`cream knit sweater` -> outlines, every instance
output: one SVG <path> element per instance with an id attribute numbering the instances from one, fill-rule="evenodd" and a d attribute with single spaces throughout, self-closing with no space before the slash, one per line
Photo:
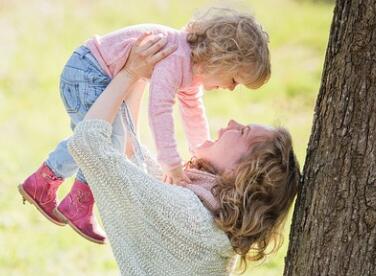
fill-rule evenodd
<path id="1" fill-rule="evenodd" d="M 155 276 L 166 275 L 203 275 L 228 275 L 226 269 L 230 259 L 234 254 L 228 238 L 225 233 L 217 228 L 210 213 L 192 191 L 182 187 L 167 185 L 147 174 L 137 167 L 111 145 L 112 126 L 104 120 L 88 120 L 78 124 L 68 145 L 70 152 L 83 172 L 92 190 L 111 246 L 122 275 L 151 275 Z"/>

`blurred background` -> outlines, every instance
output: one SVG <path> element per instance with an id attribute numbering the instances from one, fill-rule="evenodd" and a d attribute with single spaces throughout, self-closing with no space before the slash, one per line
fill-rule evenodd
<path id="1" fill-rule="evenodd" d="M 0 275 L 118 275 L 118 270 L 109 245 L 101 246 L 89 242 L 80 237 L 69 227 L 58 227 L 49 222 L 29 204 L 23 205 L 16 186 L 36 169 L 61 139 L 71 134 L 68 117 L 60 99 L 58 87 L 60 72 L 73 50 L 94 34 L 103 34 L 130 25 L 141 23 L 160 23 L 176 28 L 183 27 L 195 11 L 219 2 L 191 0 L 140 0 L 136 1 L 124 0 L 75 0 L 56 1 L 38 0 L 0 0 L 0 223 Z M 217 90 L 205 94 L 205 102 L 213 136 L 217 136 L 214 130 L 224 126 L 231 117 L 243 123 L 256 123 L 286 126 L 291 131 L 297 156 L 303 168 L 306 148 L 310 133 L 315 99 L 318 92 L 334 3 L 330 1 L 300 0 L 249 0 L 240 2 L 226 1 L 228 5 L 252 12 L 270 35 L 270 44 L 272 63 L 272 76 L 269 82 L 259 90 L 251 91 L 239 86 L 234 92 Z M 291 219 L 291 213 L 284 230 L 284 244 L 277 254 L 271 255 L 263 262 L 250 265 L 245 275 L 260 276 L 275 276 L 282 275 Z M 142 117 L 141 137 L 144 143 L 153 150 L 154 146 L 149 132 L 145 107 L 147 100 L 146 96 Z M 183 156 L 188 157 L 184 136 L 177 116 L 176 125 L 179 148 Z M 63 197 L 70 189 L 72 178 L 59 188 L 59 198 Z"/>

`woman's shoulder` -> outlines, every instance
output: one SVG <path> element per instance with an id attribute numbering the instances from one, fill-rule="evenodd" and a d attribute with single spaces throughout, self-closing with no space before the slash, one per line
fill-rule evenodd
<path id="1" fill-rule="evenodd" d="M 213 215 L 204 205 L 198 197 L 190 190 L 182 187 L 178 187 L 178 191 L 176 195 L 180 197 L 185 208 L 180 209 L 181 214 L 178 216 L 181 220 L 182 225 L 186 227 L 186 229 L 190 229 L 193 234 L 192 239 L 196 239 L 202 246 L 207 248 L 208 250 L 215 251 L 224 256 L 232 256 L 233 254 L 232 248 L 229 240 L 225 232 L 220 229 L 215 222 Z"/>

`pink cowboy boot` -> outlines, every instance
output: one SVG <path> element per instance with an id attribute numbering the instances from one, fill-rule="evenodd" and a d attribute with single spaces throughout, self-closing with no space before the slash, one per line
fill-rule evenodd
<path id="1" fill-rule="evenodd" d="M 52 222 L 63 227 L 66 223 L 58 218 L 53 212 L 57 205 L 56 191 L 63 181 L 63 179 L 56 176 L 48 166 L 44 162 L 40 168 L 26 179 L 23 184 L 18 185 L 18 189 L 23 198 L 24 204 L 26 200 L 27 201 L 32 204 L 48 219 Z"/>
<path id="2" fill-rule="evenodd" d="M 100 244 L 104 244 L 106 239 L 105 234 L 96 221 L 94 214 L 93 215 L 94 198 L 90 189 L 88 185 L 76 179 L 71 190 L 67 196 L 62 200 L 58 207 L 54 210 L 54 214 L 60 218 L 58 219 L 65 221 L 79 234 L 85 238 L 93 242 Z"/>

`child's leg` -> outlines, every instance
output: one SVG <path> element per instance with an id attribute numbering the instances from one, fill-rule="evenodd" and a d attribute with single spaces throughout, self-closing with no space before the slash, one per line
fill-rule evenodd
<path id="1" fill-rule="evenodd" d="M 81 49 L 73 59 L 69 61 L 63 72 L 61 79 L 61 96 L 67 111 L 71 119 L 71 124 L 72 130 L 82 120 L 91 106 L 111 81 L 101 70 L 95 59 L 87 49 Z M 105 235 L 97 223 L 93 212 L 94 202 L 94 198 L 87 182 L 82 172 L 78 170 L 74 183 L 69 193 L 64 198 L 55 210 L 54 214 L 62 220 L 67 222 L 76 232 L 85 238 L 93 242 L 101 244 L 105 242 Z M 75 162 L 71 158 L 66 146 L 67 142 L 66 140 L 59 144 L 55 151 L 50 154 L 49 158 L 49 162 L 60 175 L 66 177 L 78 169 Z M 125 130 L 122 121 L 120 111 L 113 124 L 112 141 L 115 147 L 124 153 L 124 144 Z"/>
<path id="2" fill-rule="evenodd" d="M 99 65 L 92 56 L 87 48 L 81 47 L 75 51 L 65 66 L 61 76 L 60 85 L 60 94 L 66 110 L 71 120 L 71 127 L 73 131 L 76 126 L 83 119 L 90 107 L 107 86 L 111 79 L 103 73 Z M 72 176 L 78 171 L 78 167 L 67 149 L 67 142 L 69 138 L 60 142 L 55 149 L 49 155 L 46 164 L 58 177 L 65 178 Z"/>
<path id="3" fill-rule="evenodd" d="M 92 104 L 107 86 L 110 82 L 110 78 L 104 74 L 99 65 L 86 47 L 81 47 L 76 50 L 68 61 L 61 76 L 60 91 L 66 110 L 70 117 L 72 130 L 75 125 L 84 118 L 86 113 Z M 48 158 L 41 167 L 26 179 L 18 188 L 24 199 L 35 205 L 40 212 L 53 222 L 60 225 L 64 225 L 67 221 L 56 215 L 54 211 L 57 205 L 57 200 L 56 191 L 66 177 L 73 175 L 78 169 L 76 164 L 67 149 L 67 139 L 58 144 L 55 150 L 51 152 Z M 94 203 L 90 190 L 85 181 L 81 182 L 76 179 L 75 183 L 81 183 L 73 186 L 86 187 L 87 194 L 90 201 L 85 202 L 86 211 L 91 211 Z M 102 243 L 105 238 L 100 234 L 95 237 Z M 91 224 L 93 230 L 96 226 Z"/>
<path id="4" fill-rule="evenodd" d="M 100 227 L 96 220 L 93 210 L 94 204 L 95 203 L 93 195 L 87 182 L 81 170 L 78 170 L 74 183 L 69 193 L 64 198 L 55 210 L 54 214 L 61 220 L 66 222 L 80 235 L 90 241 L 100 244 L 105 243 L 106 237 L 104 232 Z M 114 146 L 123 152 L 124 152 L 124 140 L 125 132 L 121 117 L 121 113 L 119 112 L 116 117 L 113 124 L 112 141 Z M 74 123 L 73 127 L 75 127 Z"/>

